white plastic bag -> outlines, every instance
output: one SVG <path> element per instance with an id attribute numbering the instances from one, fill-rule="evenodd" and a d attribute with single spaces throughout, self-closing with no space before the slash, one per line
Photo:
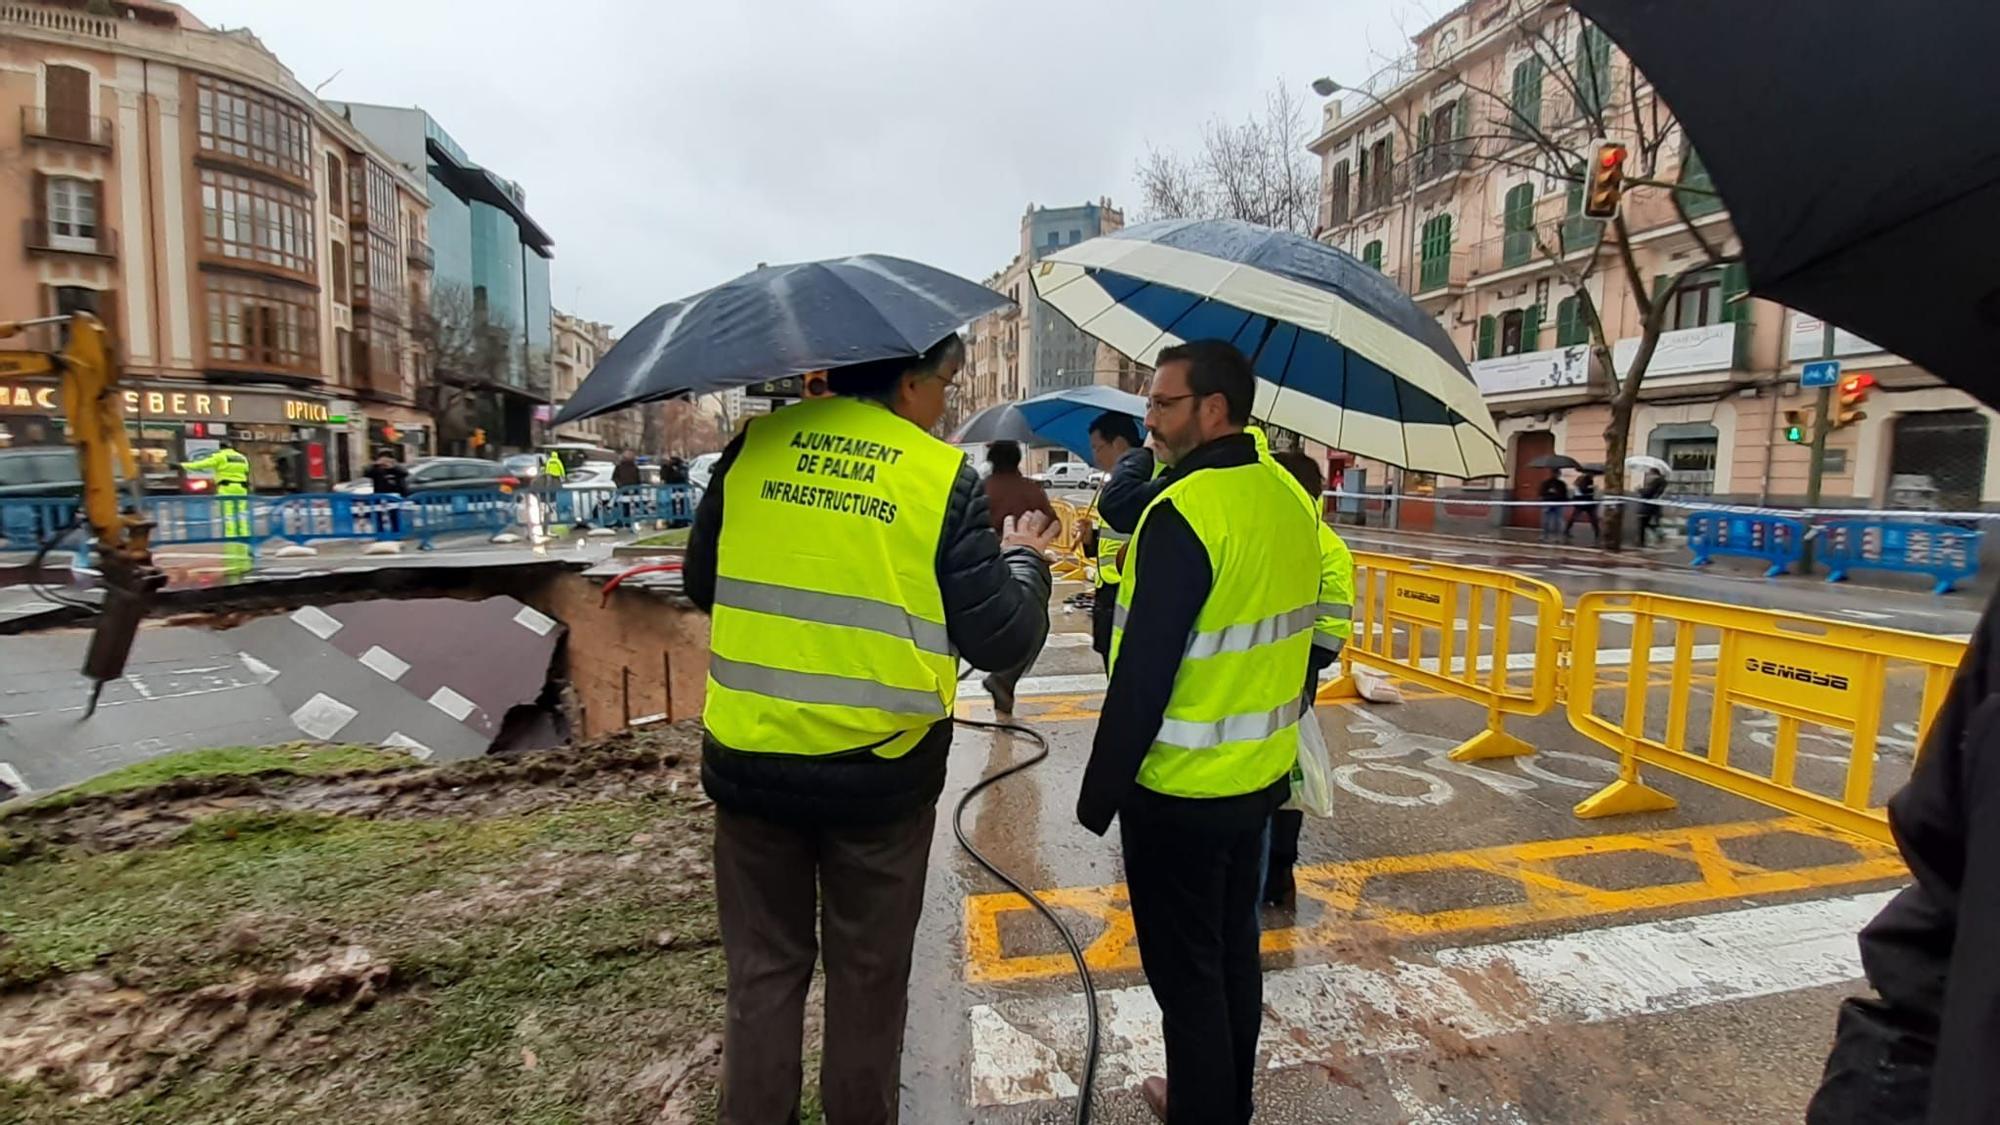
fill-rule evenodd
<path id="1" fill-rule="evenodd" d="M 1283 807 L 1301 810 L 1321 818 L 1332 817 L 1333 807 L 1330 755 L 1315 711 L 1308 706 L 1298 722 L 1298 753 L 1290 776 L 1291 796 Z"/>

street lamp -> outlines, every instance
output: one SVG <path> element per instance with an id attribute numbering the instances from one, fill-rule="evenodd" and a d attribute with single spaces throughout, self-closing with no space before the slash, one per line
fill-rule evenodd
<path id="1" fill-rule="evenodd" d="M 1380 108 L 1399 131 L 1405 141 L 1411 165 L 1406 198 L 1405 235 L 1399 256 L 1398 285 L 1407 292 L 1415 293 L 1409 277 L 1409 263 L 1414 254 L 1417 179 L 1415 165 L 1417 150 L 1416 141 L 1409 128 L 1387 103 L 1367 89 L 1345 86 L 1329 77 L 1323 76 L 1312 81 L 1311 88 L 1319 97 L 1327 98 L 1343 92 L 1358 94 Z"/>

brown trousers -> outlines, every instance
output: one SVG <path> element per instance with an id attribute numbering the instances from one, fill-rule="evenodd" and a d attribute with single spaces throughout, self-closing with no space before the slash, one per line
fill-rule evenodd
<path id="1" fill-rule="evenodd" d="M 799 1121 L 804 1006 L 816 958 L 823 944 L 826 977 L 824 1044 L 820 1075 L 821 1097 L 828 1125 L 894 1125 L 899 1116 L 900 1065 L 912 948 L 923 897 L 935 816 L 934 808 L 887 826 L 858 828 L 798 827 L 717 809 L 714 854 L 717 893 L 728 983 L 719 1125 L 783 1125 Z"/>

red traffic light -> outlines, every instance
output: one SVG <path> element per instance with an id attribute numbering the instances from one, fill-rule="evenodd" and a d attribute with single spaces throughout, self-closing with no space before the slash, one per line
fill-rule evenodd
<path id="1" fill-rule="evenodd" d="M 1626 158 L 1627 152 L 1625 147 L 1621 144 L 1605 144 L 1600 147 L 1599 162 L 1606 169 L 1614 168 L 1622 164 Z"/>
<path id="2" fill-rule="evenodd" d="M 1841 391 L 1845 394 L 1853 394 L 1873 388 L 1877 383 L 1876 377 L 1869 373 L 1857 373 L 1843 378 L 1841 385 Z"/>

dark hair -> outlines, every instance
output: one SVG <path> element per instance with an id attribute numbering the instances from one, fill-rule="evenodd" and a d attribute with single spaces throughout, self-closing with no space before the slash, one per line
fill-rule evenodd
<path id="1" fill-rule="evenodd" d="M 963 360 L 965 344 L 957 333 L 951 333 L 919 355 L 895 357 L 850 365 L 832 369 L 827 373 L 827 386 L 831 393 L 853 397 L 886 399 L 892 396 L 901 378 L 908 373 L 929 373 L 955 359 Z"/>
<path id="2" fill-rule="evenodd" d="M 993 470 L 1009 472 L 1017 471 L 1021 462 L 1022 452 L 1018 442 L 1008 439 L 1004 439 L 990 442 L 987 447 L 987 459 Z"/>
<path id="3" fill-rule="evenodd" d="M 1233 425 L 1244 425 L 1249 422 L 1254 393 L 1255 374 L 1249 360 L 1229 342 L 1217 339 L 1193 341 L 1164 349 L 1156 357 L 1155 370 L 1169 362 L 1184 361 L 1189 363 L 1188 378 L 1189 389 L 1196 395 L 1222 394 L 1225 398 L 1228 421 Z"/>
<path id="4" fill-rule="evenodd" d="M 1104 411 L 1089 424 L 1089 432 L 1109 442 L 1122 439 L 1135 448 L 1143 443 L 1137 422 L 1132 416 L 1118 411 Z"/>
<path id="5" fill-rule="evenodd" d="M 1271 456 L 1278 464 L 1289 472 L 1311 496 L 1317 498 L 1326 490 L 1323 472 L 1315 459 L 1298 450 L 1275 451 Z"/>

